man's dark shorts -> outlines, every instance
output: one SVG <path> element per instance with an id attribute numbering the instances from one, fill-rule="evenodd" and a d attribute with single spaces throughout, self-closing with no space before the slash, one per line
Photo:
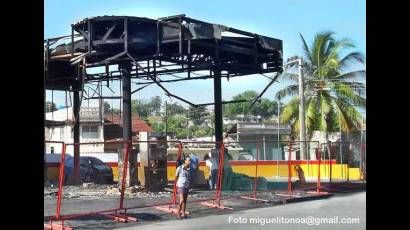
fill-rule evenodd
<path id="1" fill-rule="evenodd" d="M 181 187 L 177 187 L 177 193 L 180 194 L 184 194 L 182 195 L 187 196 L 189 191 L 189 188 Z"/>

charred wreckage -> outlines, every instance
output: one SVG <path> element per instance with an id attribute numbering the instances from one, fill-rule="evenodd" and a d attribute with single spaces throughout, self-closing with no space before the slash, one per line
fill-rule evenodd
<path id="1" fill-rule="evenodd" d="M 104 16 L 87 18 L 71 25 L 71 35 L 48 39 L 44 40 L 45 54 L 45 70 L 44 74 L 46 90 L 63 90 L 73 92 L 74 139 L 74 143 L 79 143 L 79 112 L 82 99 L 101 99 L 108 98 L 99 93 L 97 97 L 84 96 L 84 84 L 98 82 L 99 87 L 105 86 L 109 88 L 110 82 L 114 80 L 120 80 L 122 87 L 122 97 L 110 97 L 122 100 L 123 112 L 123 140 L 131 140 L 131 95 L 152 84 L 156 85 L 162 89 L 167 96 L 175 98 L 193 106 L 214 105 L 215 117 L 215 132 L 216 142 L 222 142 L 222 105 L 228 103 L 246 102 L 244 101 L 222 101 L 221 78 L 229 79 L 242 76 L 255 74 L 262 75 L 269 79 L 269 83 L 258 96 L 248 103 L 257 103 L 264 93 L 276 80 L 283 68 L 283 49 L 281 40 L 221 25 L 204 22 L 180 15 L 155 19 L 126 16 Z M 165 84 L 200 79 L 214 79 L 214 101 L 210 103 L 196 104 L 171 92 L 164 86 Z M 79 144 L 74 147 L 74 176 L 79 177 Z M 131 91 L 132 80 L 137 80 L 134 85 L 139 87 Z M 130 164 L 136 160 L 130 157 Z M 99 70 L 92 73 L 89 69 Z M 264 75 L 272 72 L 271 76 Z"/>

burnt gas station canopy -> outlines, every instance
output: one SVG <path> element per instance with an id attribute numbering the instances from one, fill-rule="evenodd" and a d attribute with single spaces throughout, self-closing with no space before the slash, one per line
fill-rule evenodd
<path id="1" fill-rule="evenodd" d="M 112 79 L 120 79 L 121 75 L 119 70 L 110 71 L 110 66 L 126 63 L 132 63 L 131 78 L 147 79 L 142 84 L 170 82 L 189 80 L 212 78 L 212 73 L 206 75 L 194 74 L 199 71 L 219 69 L 223 78 L 262 73 L 282 72 L 282 41 L 277 39 L 264 36 L 216 24 L 209 23 L 189 18 L 184 15 L 178 15 L 155 20 L 147 18 L 123 16 L 103 16 L 86 18 L 72 25 L 72 34 L 67 36 L 45 40 L 46 89 L 63 90 L 71 90 L 79 87 L 80 83 Z M 100 73 L 89 74 L 80 70 L 100 66 L 105 66 L 105 70 Z M 158 77 L 163 76 L 171 76 L 178 73 L 187 73 L 186 77 L 163 80 Z"/>
<path id="2" fill-rule="evenodd" d="M 221 78 L 230 78 L 247 75 L 256 74 L 274 73 L 267 85 L 257 97 L 249 102 L 255 104 L 276 80 L 282 70 L 283 59 L 282 52 L 282 41 L 280 40 L 216 24 L 209 23 L 189 18 L 184 15 L 176 15 L 155 20 L 147 18 L 123 16 L 112 16 L 90 17 L 71 25 L 71 35 L 45 40 L 45 88 L 49 90 L 58 90 L 73 91 L 74 143 L 80 143 L 79 113 L 85 84 L 94 82 L 98 82 L 98 87 L 102 87 L 104 81 L 109 89 L 110 80 L 121 80 L 121 97 L 114 97 L 122 100 L 123 116 L 123 140 L 131 141 L 131 95 L 151 84 L 155 84 L 162 89 L 167 96 L 176 98 L 192 106 L 214 105 L 216 148 L 220 148 L 223 138 L 222 104 L 230 103 L 245 102 L 244 100 L 223 102 L 222 95 Z M 164 87 L 164 83 L 178 82 L 199 79 L 213 79 L 214 85 L 214 103 L 195 104 L 170 92 Z M 75 183 L 79 183 L 79 145 L 74 145 L 74 173 Z M 141 87 L 131 91 L 131 79 L 136 79 Z M 101 89 L 98 98 L 90 97 L 85 99 L 99 99 L 101 108 L 101 100 L 108 97 L 103 97 Z M 129 165 L 135 165 L 136 158 L 131 155 L 129 159 Z M 136 185 L 135 179 L 129 185 Z M 137 178 L 133 174 L 130 178 Z"/>

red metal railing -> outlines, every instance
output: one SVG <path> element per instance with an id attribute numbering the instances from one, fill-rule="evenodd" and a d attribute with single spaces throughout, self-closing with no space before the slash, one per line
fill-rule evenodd
<path id="1" fill-rule="evenodd" d="M 130 144 L 135 143 L 148 142 L 159 142 L 157 141 L 106 141 L 102 142 L 78 143 L 63 144 L 62 156 L 60 164 L 60 169 L 59 182 L 60 182 L 58 194 L 56 214 L 54 218 L 50 218 L 50 226 L 56 226 L 52 224 L 53 220 L 58 221 L 62 221 L 62 227 L 64 227 L 64 220 L 71 219 L 83 216 L 102 214 L 113 217 L 116 220 L 132 220 L 132 218 L 127 217 L 126 214 L 127 210 L 148 207 L 156 207 L 162 205 L 167 205 L 171 206 L 176 204 L 176 181 L 174 180 L 173 194 L 170 202 L 162 202 L 154 204 L 144 205 L 138 205 L 130 207 L 124 207 L 124 196 L 128 165 Z M 125 144 L 124 165 L 121 181 L 121 191 L 119 204 L 117 208 L 106 209 L 102 210 L 65 215 L 61 215 L 61 197 L 63 189 L 64 175 L 64 163 L 66 151 L 66 147 L 69 145 L 90 145 L 93 144 Z M 225 144 L 234 142 L 216 143 L 218 142 L 176 142 L 178 146 L 177 160 L 181 159 L 183 148 L 183 144 L 196 143 L 205 144 L 207 143 L 214 144 L 219 147 L 219 164 L 217 182 L 217 187 L 213 198 L 200 199 L 189 201 L 187 203 L 192 203 L 201 202 L 201 204 L 218 208 L 228 208 L 220 204 L 221 200 L 225 200 L 234 198 L 238 198 L 238 196 L 227 196 L 222 199 L 223 180 L 225 160 Z M 255 141 L 256 147 L 256 152 L 255 173 L 252 197 L 257 201 L 257 184 L 259 160 L 259 145 L 262 141 Z M 289 144 L 288 159 L 288 194 L 292 195 L 292 173 L 291 169 L 292 163 L 292 142 L 284 142 Z M 317 188 L 317 193 L 320 193 L 320 153 L 316 147 L 316 150 L 319 154 L 319 166 Z M 205 204 L 204 201 L 213 201 L 212 204 L 208 203 Z M 126 213 L 124 215 L 117 213 L 122 211 Z M 277 142 L 275 141 L 264 141 L 266 142 Z M 253 141 L 248 141 L 247 143 L 251 143 Z M 106 213 L 114 213 L 111 215 Z M 245 143 L 247 142 L 240 142 L 241 143 Z"/>

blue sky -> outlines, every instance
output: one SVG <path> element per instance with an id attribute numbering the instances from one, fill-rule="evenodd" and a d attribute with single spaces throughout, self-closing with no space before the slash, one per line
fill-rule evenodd
<path id="1" fill-rule="evenodd" d="M 189 1 L 185 0 L 174 1 L 166 0 L 149 1 L 143 0 L 136 1 L 124 0 L 120 1 L 110 0 L 89 0 L 85 1 L 73 0 L 68 1 L 58 0 L 45 0 L 44 31 L 44 38 L 48 38 L 70 34 L 70 24 L 87 17 L 106 15 L 122 15 L 155 18 L 179 14 L 185 14 L 189 17 L 209 22 L 216 23 L 276 38 L 283 40 L 284 54 L 285 61 L 290 56 L 302 54 L 302 46 L 299 34 L 300 32 L 310 44 L 315 33 L 322 31 L 329 30 L 336 32 L 336 38 L 348 38 L 354 41 L 358 50 L 366 55 L 366 2 L 362 0 L 258 0 L 250 1 L 238 0 L 234 1 L 228 0 Z M 213 102 L 212 81 L 201 81 L 190 81 L 182 84 L 170 84 L 166 85 L 171 91 L 197 103 Z M 233 96 L 246 90 L 255 90 L 260 92 L 268 82 L 266 78 L 259 76 L 249 76 L 236 81 L 223 82 L 223 99 L 228 100 Z M 149 86 L 138 94 L 134 94 L 133 98 L 147 98 L 158 95 L 168 100 L 157 86 Z M 272 100 L 276 91 L 284 85 L 275 83 L 265 95 Z M 59 105 L 64 105 L 64 93 L 54 92 L 54 100 Z M 51 101 L 51 93 L 47 91 L 47 98 Z"/>

